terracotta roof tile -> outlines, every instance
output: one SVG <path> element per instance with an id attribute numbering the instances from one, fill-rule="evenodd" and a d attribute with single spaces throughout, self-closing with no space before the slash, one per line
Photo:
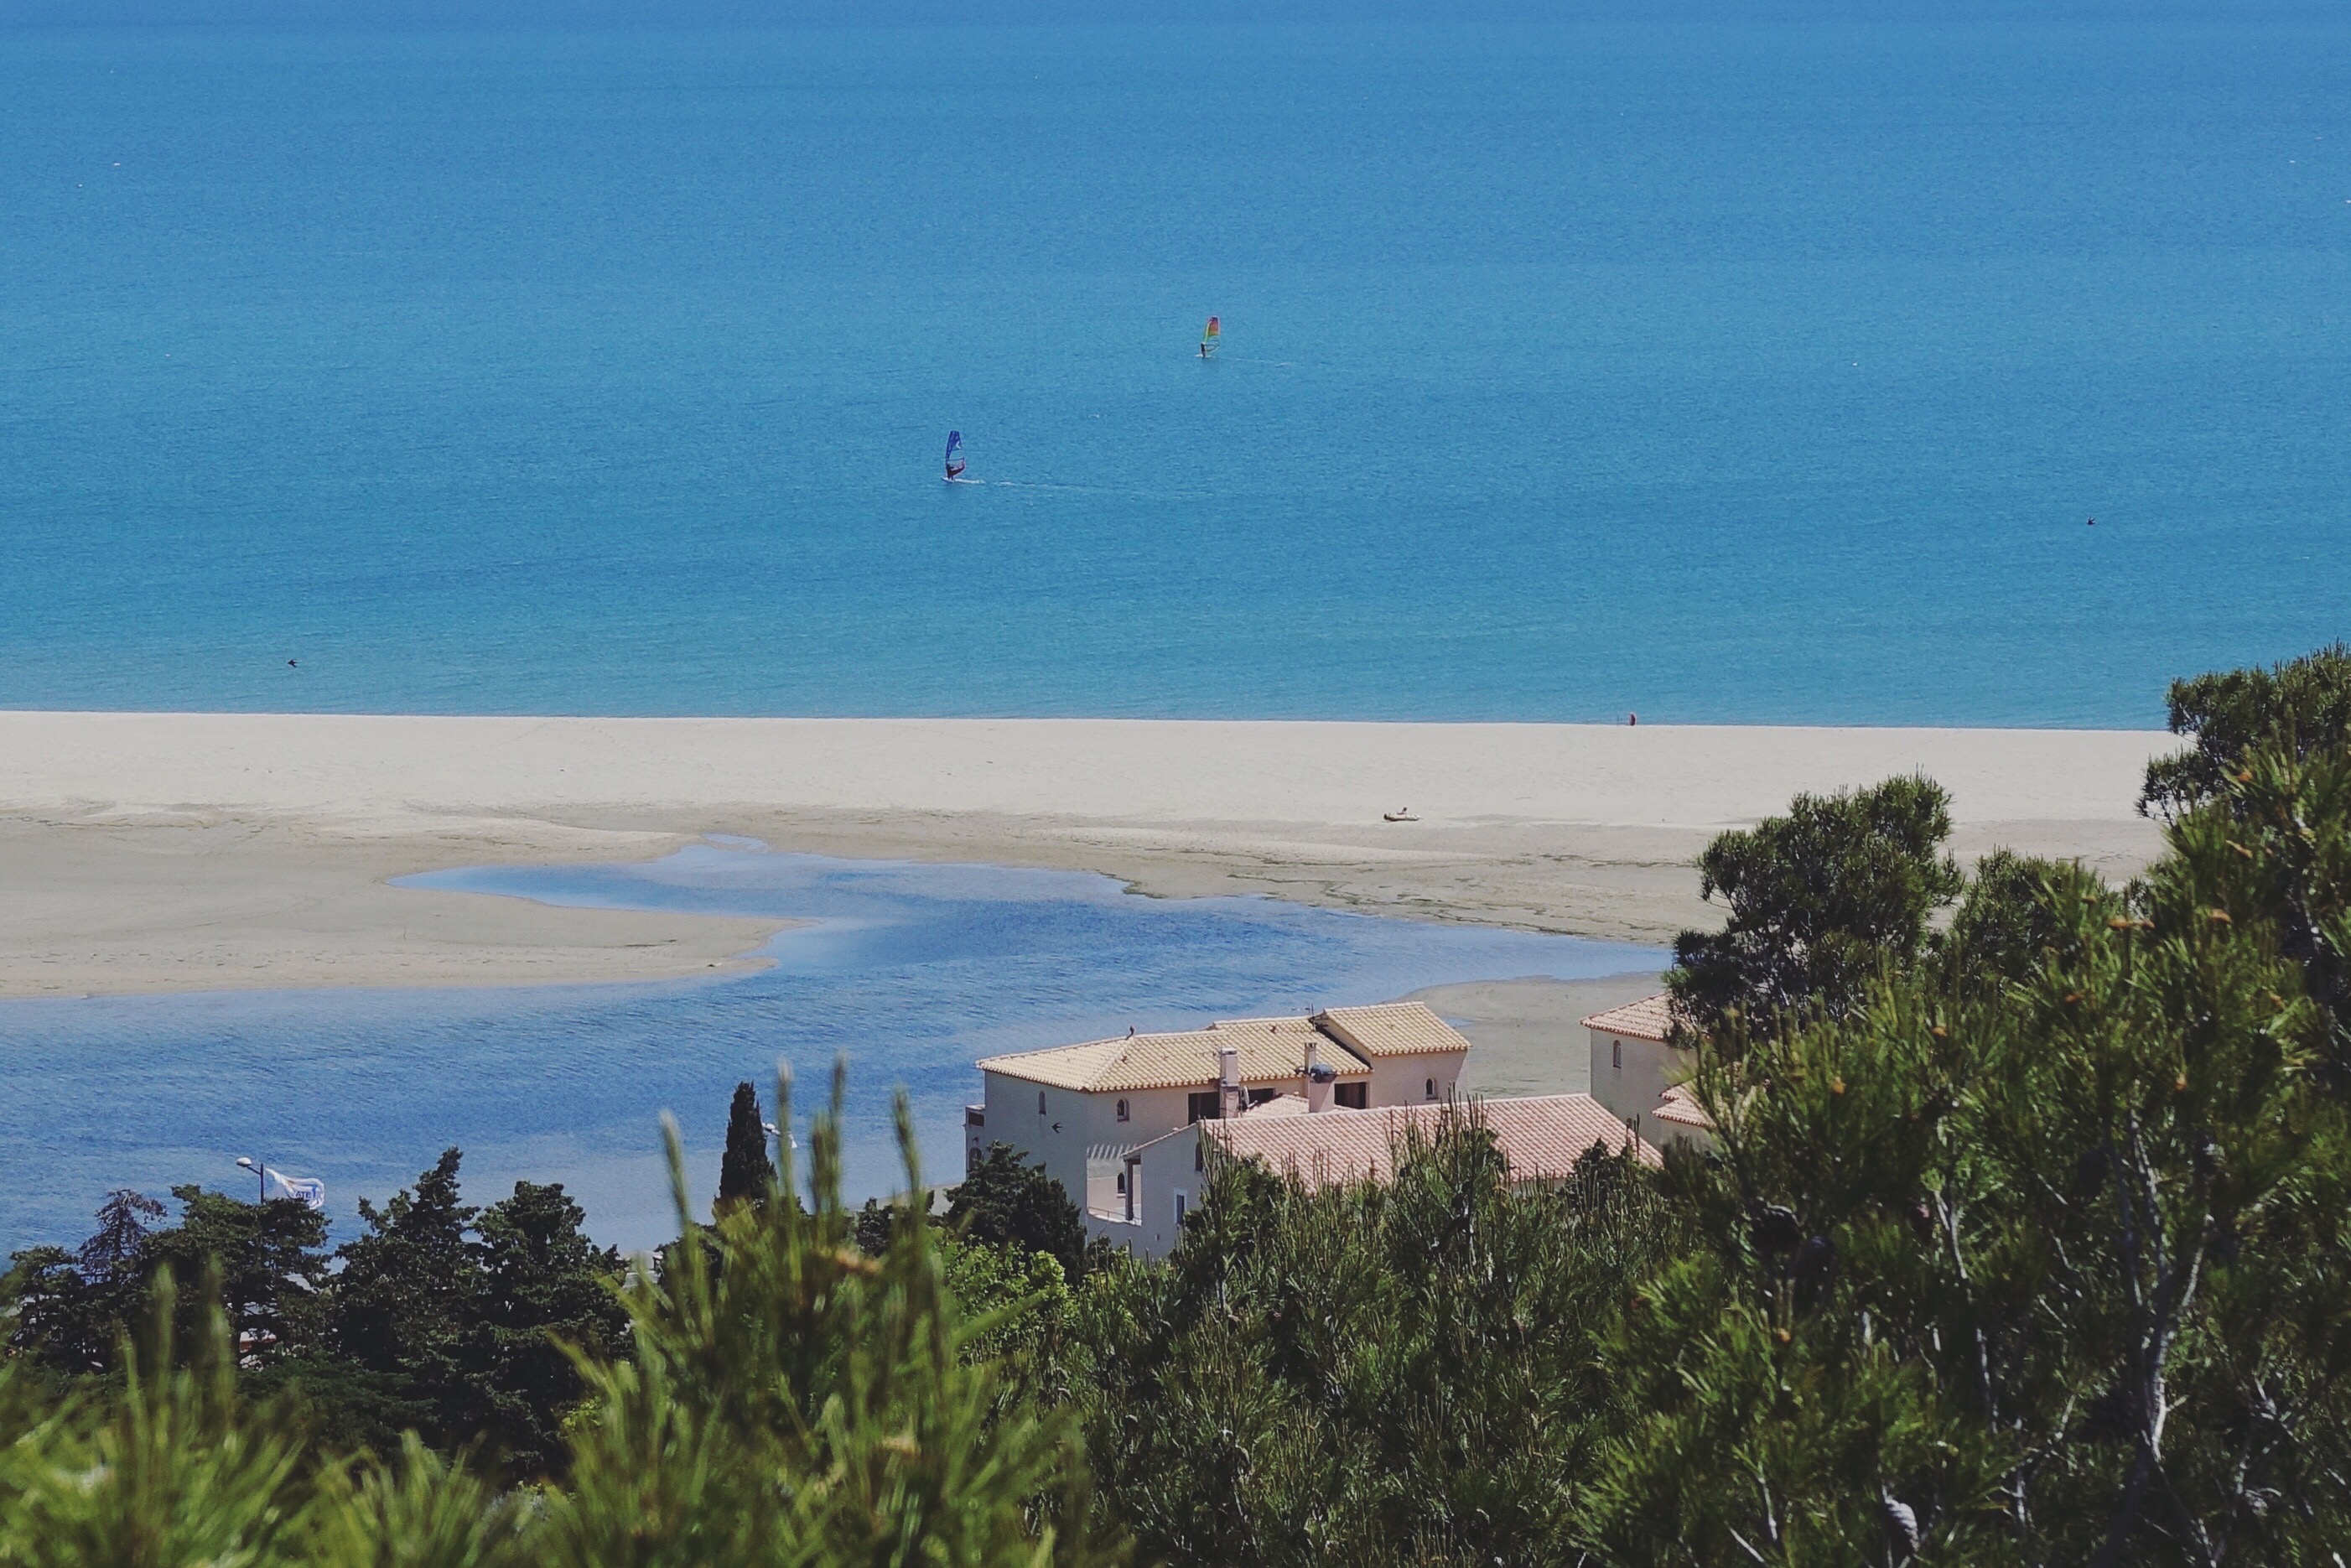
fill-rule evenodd
<path id="1" fill-rule="evenodd" d="M 1260 1160 L 1269 1167 L 1322 1186 L 1366 1178 L 1385 1181 L 1393 1176 L 1395 1150 L 1413 1130 L 1432 1138 L 1447 1114 L 1463 1114 L 1462 1107 L 1439 1104 L 1320 1113 L 1302 1116 L 1203 1122 L 1197 1127 L 1236 1158 Z M 1643 1164 L 1660 1165 L 1659 1154 L 1587 1094 L 1475 1101 L 1474 1113 L 1494 1135 L 1514 1181 L 1561 1178 L 1595 1142 L 1614 1154 L 1630 1145 Z"/>
<path id="2" fill-rule="evenodd" d="M 1602 1033 L 1661 1042 L 1671 1040 L 1673 1022 L 1667 993 L 1659 994 L 1585 1017 L 1581 1021 L 1584 1028 Z"/>
<path id="3" fill-rule="evenodd" d="M 1711 1120 L 1686 1087 L 1677 1084 L 1667 1089 L 1651 1113 L 1656 1121 L 1710 1132 L 1714 1126 Z"/>

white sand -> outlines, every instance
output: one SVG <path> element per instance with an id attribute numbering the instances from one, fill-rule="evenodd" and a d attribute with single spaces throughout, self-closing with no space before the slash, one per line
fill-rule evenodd
<path id="1" fill-rule="evenodd" d="M 572 910 L 382 886 L 400 873 L 475 862 L 643 858 L 705 831 L 752 835 L 787 850 L 1092 868 L 1166 894 L 1251 889 L 1325 904 L 1655 941 L 1708 917 L 1688 862 L 1713 832 L 1783 809 L 1791 796 L 1922 770 L 1951 789 L 1962 855 L 2001 845 L 2084 859 L 2110 875 L 2127 875 L 2157 850 L 2156 831 L 2132 810 L 2145 762 L 2177 744 L 2159 732 L 1096 721 L 489 718 L 0 713 L 0 995 L 333 984 L 497 984 L 705 972 L 755 945 L 778 923 Z M 1385 824 L 1381 813 L 1408 805 L 1419 821 Z"/>

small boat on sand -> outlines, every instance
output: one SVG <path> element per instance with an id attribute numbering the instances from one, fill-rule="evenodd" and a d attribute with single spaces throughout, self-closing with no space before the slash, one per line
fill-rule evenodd
<path id="1" fill-rule="evenodd" d="M 1383 820 L 1387 822 L 1409 822 L 1419 821 L 1419 818 L 1411 812 L 1409 807 L 1403 807 L 1396 810 L 1384 813 Z"/>

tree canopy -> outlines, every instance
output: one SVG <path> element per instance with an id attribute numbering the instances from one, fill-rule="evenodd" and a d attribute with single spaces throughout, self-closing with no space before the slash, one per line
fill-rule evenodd
<path id="1" fill-rule="evenodd" d="M 1012 1246 L 1054 1258 L 1070 1279 L 1082 1276 L 1087 1263 L 1087 1237 L 1075 1203 L 1061 1185 L 1040 1166 L 1028 1163 L 1009 1145 L 996 1142 L 961 1184 L 950 1190 L 946 1223 L 952 1230 L 969 1240 L 997 1247 Z"/>
<path id="2" fill-rule="evenodd" d="M 1761 1034 L 1785 1021 L 1839 1016 L 1859 1002 L 1870 983 L 1888 966 L 1909 963 L 1923 950 L 1931 915 L 1955 898 L 1963 885 L 1959 869 L 1941 849 L 1950 831 L 1948 795 L 1924 778 L 1896 778 L 1872 788 L 1827 796 L 1798 795 L 1787 815 L 1717 837 L 1699 859 L 1701 897 L 1728 904 L 1727 922 L 1719 932 L 1686 932 L 1677 940 L 1669 987 L 1679 1016 L 1711 1032 Z"/>
<path id="3" fill-rule="evenodd" d="M 2193 738 L 2187 752 L 2150 763 L 2140 801 L 2141 810 L 2172 818 L 2224 795 L 2227 785 L 2252 752 L 2262 748 L 2295 760 L 2338 750 L 2351 741 L 2351 647 L 2340 642 L 2308 655 L 2274 665 L 2211 673 L 2171 683 L 2168 701 L 2170 731 Z"/>

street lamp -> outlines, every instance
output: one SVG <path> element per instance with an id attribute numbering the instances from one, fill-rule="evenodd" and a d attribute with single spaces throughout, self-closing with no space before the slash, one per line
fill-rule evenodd
<path id="1" fill-rule="evenodd" d="M 258 1185 L 257 1202 L 266 1203 L 267 1173 L 261 1163 L 248 1157 L 238 1156 L 234 1163 L 239 1167 L 252 1171 L 256 1174 Z"/>

